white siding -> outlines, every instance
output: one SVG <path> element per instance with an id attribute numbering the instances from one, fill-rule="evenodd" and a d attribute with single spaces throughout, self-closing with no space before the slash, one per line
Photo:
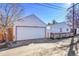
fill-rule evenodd
<path id="1" fill-rule="evenodd" d="M 34 15 L 29 15 L 31 16 L 24 17 L 22 20 L 15 22 L 15 26 L 39 26 L 46 27 L 46 24 L 41 21 L 38 17 Z"/>
<path id="2" fill-rule="evenodd" d="M 46 33 L 45 35 L 46 31 L 46 24 L 42 22 L 39 18 L 34 15 L 32 15 L 22 18 L 22 20 L 16 21 L 14 24 L 14 29 L 15 33 L 14 33 L 16 41 L 17 40 L 21 40 L 34 39 L 41 38 L 45 38 Z"/>
<path id="3" fill-rule="evenodd" d="M 79 34 L 79 28 L 77 28 L 77 34 Z"/>
<path id="4" fill-rule="evenodd" d="M 50 27 L 50 32 L 55 33 L 61 33 L 70 32 L 70 28 L 67 24 L 63 22 L 64 23 L 53 24 L 55 25 L 49 25 Z"/>
<path id="5" fill-rule="evenodd" d="M 39 28 L 27 27 L 17 27 L 17 33 L 16 37 L 17 35 L 17 40 L 21 40 L 34 39 L 41 38 L 45 38 L 45 28 Z"/>

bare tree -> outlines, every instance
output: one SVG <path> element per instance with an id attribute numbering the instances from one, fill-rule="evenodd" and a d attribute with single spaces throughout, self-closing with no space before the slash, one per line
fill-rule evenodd
<path id="1" fill-rule="evenodd" d="M 77 28 L 79 27 L 79 5 L 77 3 L 74 7 L 74 22 L 73 20 L 73 8 L 72 6 L 69 10 L 68 8 L 67 19 L 66 17 L 68 25 L 73 29 L 73 25 L 75 30 Z M 73 24 L 74 23 L 74 26 Z"/>
<path id="2" fill-rule="evenodd" d="M 3 3 L 1 4 L 0 5 L 0 28 L 1 26 L 4 30 L 4 33 L 7 32 L 7 29 L 13 26 L 15 21 L 19 21 L 20 19 L 20 17 L 21 19 L 23 15 L 22 12 L 23 14 L 23 9 L 21 5 L 22 4 L 12 3 Z M 6 40 L 7 40 L 7 39 L 6 38 Z"/>
<path id="3" fill-rule="evenodd" d="M 78 49 L 77 48 L 77 42 L 76 45 L 72 45 L 76 42 L 74 42 L 75 38 L 74 40 L 74 36 L 76 33 L 76 29 L 79 28 L 79 4 L 77 4 L 73 3 L 73 4 L 68 10 L 67 18 L 68 22 L 68 24 L 72 29 L 73 36 L 71 42 L 71 44 L 69 45 L 71 45 L 69 50 L 68 55 L 76 55 L 75 51 Z M 75 48 L 75 50 L 73 49 Z"/>

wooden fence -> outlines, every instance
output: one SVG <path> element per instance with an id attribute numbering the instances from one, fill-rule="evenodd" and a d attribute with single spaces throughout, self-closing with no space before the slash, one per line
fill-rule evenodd
<path id="1" fill-rule="evenodd" d="M 72 37 L 73 35 L 74 34 L 69 32 L 67 33 L 50 33 L 50 38 L 54 38 L 52 39 L 59 38 L 63 38 Z"/>

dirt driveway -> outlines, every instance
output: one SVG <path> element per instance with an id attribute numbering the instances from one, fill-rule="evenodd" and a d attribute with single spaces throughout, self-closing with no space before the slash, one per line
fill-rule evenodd
<path id="1" fill-rule="evenodd" d="M 23 43 L 26 44 L 28 43 L 28 45 L 26 45 L 14 48 L 3 51 L 0 52 L 0 55 L 5 56 L 67 56 L 70 48 L 69 44 L 70 45 L 72 39 L 70 38 L 66 39 L 62 39 L 58 40 L 59 39 L 54 40 L 48 39 L 43 39 L 35 40 L 25 41 L 21 42 L 21 41 L 17 43 L 23 44 Z M 78 41 L 77 40 L 77 39 L 76 37 L 74 42 Z M 18 45 L 19 44 L 17 44 L 17 45 Z M 78 48 L 78 50 L 79 50 L 79 49 Z M 79 53 L 79 52 L 78 51 L 78 53 Z"/>
<path id="2" fill-rule="evenodd" d="M 34 40 L 28 45 L 23 46 L 11 49 L 5 51 L 1 51 L 0 54 L 0 55 L 5 56 L 47 56 L 45 55 L 49 56 L 53 55 L 54 56 L 66 56 L 68 52 L 69 48 L 67 47 L 70 43 L 71 42 L 71 38 L 68 39 L 58 40 L 45 39 L 43 40 Z"/>

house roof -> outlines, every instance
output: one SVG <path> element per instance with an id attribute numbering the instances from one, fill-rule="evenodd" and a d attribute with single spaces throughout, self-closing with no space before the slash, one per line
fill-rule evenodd
<path id="1" fill-rule="evenodd" d="M 22 18 L 18 21 L 15 22 L 15 25 L 18 26 L 41 26 L 46 27 L 46 24 L 35 15 L 33 14 Z"/>
<path id="2" fill-rule="evenodd" d="M 62 23 L 51 24 L 47 26 L 56 26 L 67 25 L 68 26 L 66 22 L 60 22 Z"/>

